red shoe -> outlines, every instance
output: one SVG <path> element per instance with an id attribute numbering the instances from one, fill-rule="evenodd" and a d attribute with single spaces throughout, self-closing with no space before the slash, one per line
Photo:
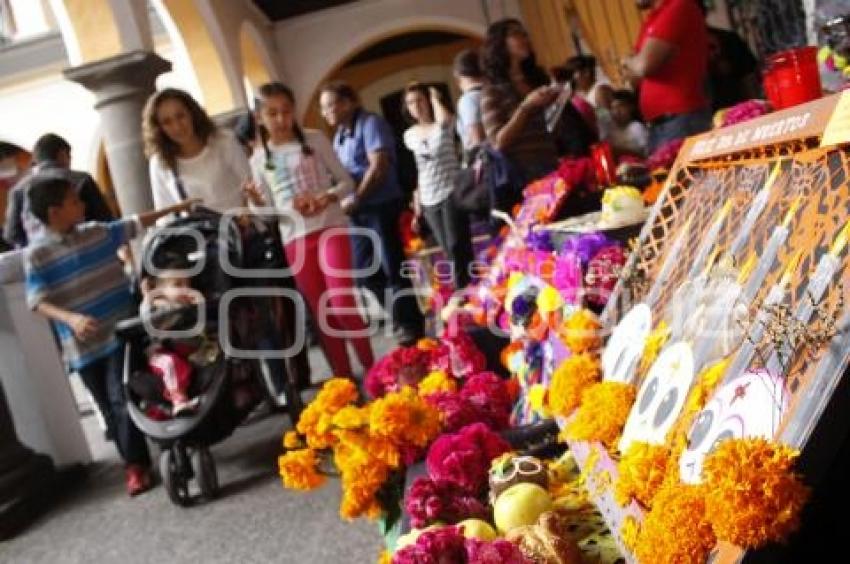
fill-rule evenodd
<path id="1" fill-rule="evenodd" d="M 126 485 L 128 493 L 131 497 L 141 494 L 151 488 L 151 478 L 148 470 L 138 465 L 130 464 L 125 468 Z"/>

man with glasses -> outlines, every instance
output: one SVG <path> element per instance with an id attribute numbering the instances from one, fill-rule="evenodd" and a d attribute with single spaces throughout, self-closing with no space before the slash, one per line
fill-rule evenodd
<path id="1" fill-rule="evenodd" d="M 380 248 L 375 248 L 372 238 L 354 233 L 352 237 L 354 266 L 359 270 L 368 269 L 374 262 L 374 257 L 379 255 L 381 267 L 378 272 L 359 281 L 360 285 L 369 289 L 382 301 L 399 330 L 399 344 L 411 345 L 424 334 L 424 320 L 412 290 L 411 282 L 402 272 L 404 253 L 398 228 L 398 220 L 405 207 L 397 174 L 395 140 L 389 124 L 379 116 L 362 108 L 357 95 L 349 85 L 342 83 L 331 83 L 323 87 L 320 96 L 321 113 L 329 125 L 336 129 L 333 141 L 335 152 L 356 183 L 355 193 L 341 204 L 354 227 L 372 230 L 380 241 Z"/>

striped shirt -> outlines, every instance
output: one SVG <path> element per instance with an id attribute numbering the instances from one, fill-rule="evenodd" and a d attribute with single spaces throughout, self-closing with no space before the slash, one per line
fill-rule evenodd
<path id="1" fill-rule="evenodd" d="M 554 140 L 547 130 L 543 110 L 537 110 L 528 120 L 523 130 L 509 146 L 503 149 L 505 156 L 526 176 L 528 171 L 553 170 L 557 167 L 558 156 Z M 523 100 L 516 89 L 509 83 L 488 85 L 482 92 L 481 104 L 483 124 L 487 138 L 491 143 L 495 142 L 497 135 L 508 122 Z"/>
<path id="2" fill-rule="evenodd" d="M 118 321 L 134 314 L 134 304 L 130 291 L 130 286 L 122 265 L 116 254 L 118 249 L 142 230 L 137 219 L 125 219 L 108 223 L 93 222 L 81 224 L 68 234 L 61 235 L 51 231 L 28 248 L 24 256 L 26 297 L 30 308 L 35 309 L 42 301 L 69 311 L 95 318 L 99 325 L 99 332 L 84 342 L 78 341 L 70 326 L 60 322 L 53 322 L 60 341 L 64 358 L 70 370 L 78 370 L 113 352 L 120 345 L 114 333 L 114 326 Z"/>
<path id="3" fill-rule="evenodd" d="M 436 124 L 428 129 L 424 129 L 420 126 L 414 126 L 405 131 L 404 136 L 405 145 L 414 155 L 418 172 L 419 203 L 424 206 L 434 206 L 446 200 L 454 190 L 457 174 L 460 168 L 454 141 L 454 129 L 452 121 L 441 124 Z"/>

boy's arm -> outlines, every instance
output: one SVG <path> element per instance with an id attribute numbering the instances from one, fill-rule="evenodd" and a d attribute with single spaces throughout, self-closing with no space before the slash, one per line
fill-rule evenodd
<path id="1" fill-rule="evenodd" d="M 180 203 L 157 210 L 142 213 L 138 215 L 138 222 L 145 228 L 152 226 L 157 220 L 170 214 L 188 210 L 193 206 L 201 202 L 201 199 L 188 199 Z"/>
<path id="2" fill-rule="evenodd" d="M 42 300 L 38 304 L 35 309 L 38 313 L 54 321 L 60 322 L 70 327 L 77 338 L 84 341 L 98 332 L 99 326 L 97 320 L 92 317 L 66 310 Z"/>

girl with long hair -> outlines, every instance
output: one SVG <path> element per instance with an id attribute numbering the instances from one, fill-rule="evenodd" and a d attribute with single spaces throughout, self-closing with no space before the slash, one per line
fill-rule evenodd
<path id="1" fill-rule="evenodd" d="M 276 81 L 260 86 L 257 110 L 262 144 L 255 151 L 250 161 L 253 182 L 247 184 L 245 192 L 255 206 L 273 206 L 280 217 L 280 228 L 286 256 L 293 269 L 297 287 L 305 298 L 318 325 L 320 342 L 334 375 L 341 377 L 354 377 L 345 345 L 351 343 L 364 370 L 368 370 L 374 360 L 365 322 L 356 312 L 348 221 L 340 202 L 353 193 L 355 184 L 338 159 L 329 141 L 320 131 L 301 128 L 296 119 L 294 95 L 290 88 Z"/>
<path id="2" fill-rule="evenodd" d="M 514 19 L 506 19 L 493 23 L 488 29 L 482 52 L 482 68 L 489 82 L 482 92 L 482 113 L 484 128 L 488 138 L 493 147 L 504 154 L 515 170 L 520 189 L 528 182 L 555 169 L 558 157 L 555 144 L 546 127 L 544 110 L 558 97 L 558 90 L 550 86 L 547 74 L 537 63 L 527 32 L 519 21 Z"/>
<path id="3" fill-rule="evenodd" d="M 190 198 L 200 198 L 205 206 L 216 211 L 225 212 L 245 205 L 240 187 L 250 178 L 250 167 L 244 151 L 232 133 L 218 128 L 197 101 L 185 91 L 168 88 L 151 95 L 144 107 L 142 121 L 145 152 L 148 157 L 154 205 L 157 210 Z"/>
<path id="4" fill-rule="evenodd" d="M 452 196 L 460 166 L 454 141 L 454 123 L 452 114 L 445 105 L 438 90 L 418 83 L 408 85 L 404 92 L 402 112 L 411 127 L 404 132 L 404 144 L 414 155 L 418 173 L 418 186 L 413 198 L 414 208 L 417 218 L 424 217 L 437 241 L 451 263 L 452 278 L 456 288 L 463 288 L 468 284 L 470 276 L 469 269 L 473 254 L 468 217 L 456 208 Z"/>

